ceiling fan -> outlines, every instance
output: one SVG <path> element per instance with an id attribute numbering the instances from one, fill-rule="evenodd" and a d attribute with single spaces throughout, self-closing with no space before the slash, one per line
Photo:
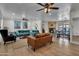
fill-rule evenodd
<path id="1" fill-rule="evenodd" d="M 44 8 L 42 8 L 36 11 L 40 11 L 44 10 L 45 13 L 49 13 L 47 12 L 51 11 L 51 9 L 58 10 L 59 8 L 58 7 L 54 7 L 54 3 L 42 3 L 44 4 L 40 3 L 36 3 L 39 5 L 43 7 Z"/>

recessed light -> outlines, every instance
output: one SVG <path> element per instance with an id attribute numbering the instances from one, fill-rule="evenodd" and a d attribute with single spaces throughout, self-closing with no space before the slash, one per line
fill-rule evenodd
<path id="1" fill-rule="evenodd" d="M 12 15 L 15 15 L 15 13 L 12 13 Z"/>
<path id="2" fill-rule="evenodd" d="M 22 18 L 25 18 L 26 17 L 24 13 L 22 16 Z"/>

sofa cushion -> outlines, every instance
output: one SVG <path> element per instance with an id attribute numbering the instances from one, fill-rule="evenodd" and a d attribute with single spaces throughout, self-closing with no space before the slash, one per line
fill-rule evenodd
<path id="1" fill-rule="evenodd" d="M 30 35 L 30 30 L 19 30 L 15 32 L 16 34 L 16 36 L 21 36 Z"/>
<path id="2" fill-rule="evenodd" d="M 49 33 L 43 33 L 42 34 L 38 34 L 37 33 L 36 38 L 38 38 L 50 35 Z"/>

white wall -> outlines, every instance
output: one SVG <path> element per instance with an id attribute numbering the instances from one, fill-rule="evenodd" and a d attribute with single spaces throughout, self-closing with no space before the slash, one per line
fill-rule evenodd
<path id="1" fill-rule="evenodd" d="M 79 4 L 72 4 L 70 13 L 71 21 L 71 43 L 78 44 L 79 44 L 79 39 L 76 38 L 75 40 L 75 37 L 72 36 L 79 36 Z"/>
<path id="2" fill-rule="evenodd" d="M 71 9 L 70 14 L 71 19 L 74 18 L 79 17 L 79 3 L 75 3 L 71 5 Z"/>
<path id="3" fill-rule="evenodd" d="M 28 30 L 35 29 L 35 24 L 39 25 L 38 26 L 37 29 L 38 29 L 40 33 L 41 31 L 41 21 L 40 20 L 36 21 L 38 20 L 34 21 L 35 20 L 31 21 L 25 21 L 16 19 L 16 20 L 17 21 L 21 21 L 21 29 L 14 29 L 14 22 L 15 20 L 5 19 L 4 20 L 4 24 L 3 22 L 4 25 L 3 26 L 8 28 L 9 33 L 10 32 L 13 32 L 19 30 L 26 30 L 30 29 Z M 22 24 L 23 26 L 23 22 L 27 22 L 28 28 L 27 29 L 23 29 L 23 28 Z"/>
<path id="4" fill-rule="evenodd" d="M 2 14 L 1 9 L 0 11 L 0 29 L 4 27 L 3 26 Z M 0 42 L 4 42 L 3 41 L 1 34 L 0 35 Z"/>
<path id="5" fill-rule="evenodd" d="M 72 12 L 71 13 L 71 18 L 75 18 L 79 17 L 79 9 L 77 10 L 76 10 Z"/>
<path id="6" fill-rule="evenodd" d="M 77 20 L 77 18 L 73 20 L 71 21 L 73 21 L 72 28 L 72 35 L 79 35 L 79 17 Z"/>
<path id="7" fill-rule="evenodd" d="M 30 21 L 30 23 L 31 29 L 35 30 L 35 27 L 37 23 L 37 28 L 41 34 L 42 30 L 42 21 L 41 20 L 37 20 L 35 21 Z"/>
<path id="8" fill-rule="evenodd" d="M 50 32 L 49 31 L 48 26 L 48 21 L 44 21 L 42 22 L 43 26 L 43 27 L 46 33 Z"/>
<path id="9" fill-rule="evenodd" d="M 79 35 L 79 4 L 72 4 L 71 9 L 70 15 L 72 23 L 71 22 L 72 28 L 72 35 Z"/>
<path id="10" fill-rule="evenodd" d="M 24 29 L 23 29 L 22 24 L 24 21 L 21 21 L 21 29 L 14 29 L 14 21 L 16 20 L 4 20 L 4 27 L 7 27 L 9 32 L 13 32 L 18 30 L 26 30 Z M 26 22 L 28 23 L 27 20 Z M 18 21 L 18 20 L 17 19 L 17 21 Z M 27 29 L 28 29 L 28 28 L 27 27 Z"/>
<path id="11" fill-rule="evenodd" d="M 4 16 L 3 21 L 4 19 L 3 24 L 3 28 L 6 27 L 7 27 L 7 28 L 9 32 L 13 32 L 14 30 L 14 25 L 13 20 L 10 19 L 12 18 L 5 18 Z"/>

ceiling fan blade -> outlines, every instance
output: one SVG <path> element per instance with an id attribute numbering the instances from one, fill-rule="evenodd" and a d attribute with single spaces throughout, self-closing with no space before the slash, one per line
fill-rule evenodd
<path id="1" fill-rule="evenodd" d="M 39 5 L 44 6 L 42 7 L 46 6 L 41 3 L 36 3 Z"/>
<path id="2" fill-rule="evenodd" d="M 50 3 L 52 5 L 55 3 Z"/>
<path id="3" fill-rule="evenodd" d="M 60 8 L 56 7 L 50 7 L 50 9 L 54 9 L 58 10 Z"/>
<path id="4" fill-rule="evenodd" d="M 45 9 L 43 8 L 39 9 L 35 11 L 40 11 Z"/>

